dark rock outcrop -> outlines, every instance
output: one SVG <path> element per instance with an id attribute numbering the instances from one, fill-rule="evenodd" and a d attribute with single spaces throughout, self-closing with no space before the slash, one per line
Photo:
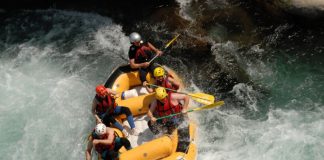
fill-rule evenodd
<path id="1" fill-rule="evenodd" d="M 316 21 L 324 18 L 324 8 L 323 10 L 324 3 L 316 0 L 297 0 L 293 1 L 275 0 L 270 1 L 258 0 L 252 0 L 251 2 L 262 8 L 266 13 L 274 16 L 277 18 L 292 19 L 295 21 Z"/>

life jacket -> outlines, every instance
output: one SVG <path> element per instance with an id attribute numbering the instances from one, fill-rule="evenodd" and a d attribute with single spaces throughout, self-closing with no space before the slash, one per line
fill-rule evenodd
<path id="1" fill-rule="evenodd" d="M 147 44 L 143 44 L 141 45 L 136 49 L 135 56 L 135 63 L 142 63 L 147 62 L 151 59 L 152 53 L 152 49 L 150 47 L 149 48 Z"/>
<path id="2" fill-rule="evenodd" d="M 95 148 L 96 151 L 101 154 L 104 151 L 108 149 L 109 150 L 114 150 L 115 144 L 115 136 L 113 133 L 113 141 L 110 145 L 106 145 L 100 144 L 96 145 Z M 92 134 L 93 139 L 107 139 L 109 137 L 109 133 L 101 138 L 99 138 L 99 137 L 95 132 L 94 130 Z"/>
<path id="3" fill-rule="evenodd" d="M 171 100 L 172 92 L 169 92 L 168 95 L 168 97 L 163 100 L 163 102 L 162 102 L 158 100 L 157 101 L 156 112 L 155 112 L 158 117 L 161 117 L 166 116 L 172 114 L 181 112 L 181 111 L 183 107 L 181 103 L 178 103 L 176 106 L 171 103 Z"/>
<path id="4" fill-rule="evenodd" d="M 167 77 L 166 75 L 161 81 L 158 80 L 156 81 L 157 85 L 161 86 L 165 88 L 173 89 L 174 90 L 178 90 L 179 88 L 179 86 L 178 85 L 174 85 L 170 83 L 168 79 L 169 77 L 173 78 L 173 76 L 168 74 L 167 73 Z"/>
<path id="5" fill-rule="evenodd" d="M 108 95 L 104 98 L 99 97 L 101 96 L 96 95 L 95 97 L 98 102 L 96 107 L 96 111 L 98 115 L 100 115 L 106 113 L 108 111 L 109 114 L 112 114 L 117 105 L 115 102 L 114 98 L 113 98 L 109 95 Z"/>

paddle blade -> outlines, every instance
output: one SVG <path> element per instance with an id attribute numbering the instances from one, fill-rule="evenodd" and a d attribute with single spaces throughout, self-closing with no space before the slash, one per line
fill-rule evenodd
<path id="1" fill-rule="evenodd" d="M 213 104 L 215 100 L 215 97 L 212 95 L 211 95 L 204 93 L 189 93 L 188 95 L 192 97 L 192 99 L 200 103 L 207 105 Z"/>
<path id="2" fill-rule="evenodd" d="M 224 101 L 219 101 L 217 102 L 212 104 L 197 108 L 193 109 L 195 111 L 203 110 L 212 108 L 222 106 L 220 105 L 224 105 Z"/>

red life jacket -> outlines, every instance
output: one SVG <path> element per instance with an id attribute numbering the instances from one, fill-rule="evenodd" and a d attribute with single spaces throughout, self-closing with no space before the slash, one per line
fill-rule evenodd
<path id="1" fill-rule="evenodd" d="M 106 113 L 108 111 L 109 114 L 112 114 L 117 105 L 116 104 L 114 99 L 109 95 L 104 98 L 99 97 L 101 96 L 96 95 L 96 97 L 95 97 L 98 102 L 96 107 L 96 111 L 98 115 L 100 115 Z"/>
<path id="2" fill-rule="evenodd" d="M 139 63 L 148 62 L 150 58 L 151 55 L 150 54 L 152 50 L 152 49 L 147 46 L 149 45 L 141 45 L 141 46 L 137 48 L 135 56 L 135 63 Z"/>
<path id="3" fill-rule="evenodd" d="M 179 88 L 179 86 L 178 85 L 174 85 L 170 83 L 168 79 L 169 77 L 173 78 L 173 76 L 168 74 L 167 73 L 167 77 L 166 75 L 161 81 L 158 80 L 156 81 L 157 85 L 161 86 L 165 88 L 173 89 L 174 90 L 178 90 Z"/>
<path id="4" fill-rule="evenodd" d="M 99 144 L 95 146 L 95 150 L 99 153 L 101 154 L 102 152 L 108 149 L 109 150 L 114 150 L 115 144 L 115 136 L 113 133 L 113 142 L 109 145 L 107 145 Z M 109 132 L 108 135 L 106 135 L 100 139 L 107 139 L 109 135 Z M 92 137 L 95 139 L 99 139 L 99 137 L 95 136 Z"/>
<path id="5" fill-rule="evenodd" d="M 163 100 L 163 102 L 157 100 L 156 113 L 158 117 L 161 117 L 166 116 L 172 114 L 181 112 L 182 108 L 183 108 L 181 103 L 178 103 L 176 106 L 171 103 L 171 100 L 172 92 L 169 92 L 167 98 Z"/>

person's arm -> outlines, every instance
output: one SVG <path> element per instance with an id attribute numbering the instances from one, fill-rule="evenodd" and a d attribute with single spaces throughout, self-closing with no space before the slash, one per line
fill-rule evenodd
<path id="1" fill-rule="evenodd" d="M 102 123 L 101 119 L 99 117 L 96 113 L 96 109 L 97 103 L 96 99 L 94 97 L 92 105 L 92 111 L 91 109 L 93 116 L 94 114 L 94 116 L 96 120 L 97 125 L 98 123 Z"/>
<path id="2" fill-rule="evenodd" d="M 119 93 L 109 88 L 106 88 L 106 89 L 108 93 L 109 94 L 113 96 L 114 99 L 115 97 L 115 99 L 121 96 L 120 94 L 122 93 Z"/>
<path id="3" fill-rule="evenodd" d="M 180 84 L 178 81 L 177 81 L 172 77 L 168 77 L 168 80 L 171 84 L 177 88 L 179 88 Z"/>
<path id="4" fill-rule="evenodd" d="M 145 82 L 144 80 L 143 85 L 149 93 L 153 93 L 154 92 L 153 88 L 150 88 L 148 84 L 147 86 L 148 82 L 146 80 Z"/>
<path id="5" fill-rule="evenodd" d="M 109 134 L 107 139 L 97 139 L 93 140 L 93 145 L 95 146 L 99 144 L 108 145 L 112 144 L 114 140 L 114 130 L 112 128 L 108 128 L 107 126 L 107 134 Z"/>
<path id="6" fill-rule="evenodd" d="M 179 104 L 181 102 L 179 101 L 184 101 L 182 112 L 184 113 L 185 112 L 188 110 L 189 100 L 189 96 L 188 96 L 184 94 L 173 93 L 171 99 L 174 101 L 178 101 Z"/>
<path id="7" fill-rule="evenodd" d="M 156 100 L 152 102 L 147 114 L 151 121 L 154 122 L 156 121 L 156 119 L 153 114 L 157 105 L 157 104 Z"/>
<path id="8" fill-rule="evenodd" d="M 91 152 L 93 147 L 92 143 L 93 139 L 91 135 L 88 140 L 88 142 L 86 151 L 85 155 L 86 153 L 86 160 L 91 160 Z"/>
<path id="9" fill-rule="evenodd" d="M 136 64 L 138 63 L 135 63 L 135 59 L 131 59 L 129 60 L 130 66 L 132 69 L 144 68 L 148 67 L 150 63 L 148 62 L 140 63 Z"/>
<path id="10" fill-rule="evenodd" d="M 109 88 L 106 88 L 106 89 L 108 93 L 109 94 L 114 95 L 114 96 L 118 94 L 117 92 Z"/>
<path id="11" fill-rule="evenodd" d="M 164 53 L 160 50 L 159 50 L 150 43 L 148 41 L 147 43 L 150 49 L 154 51 L 158 56 L 162 55 Z"/>

